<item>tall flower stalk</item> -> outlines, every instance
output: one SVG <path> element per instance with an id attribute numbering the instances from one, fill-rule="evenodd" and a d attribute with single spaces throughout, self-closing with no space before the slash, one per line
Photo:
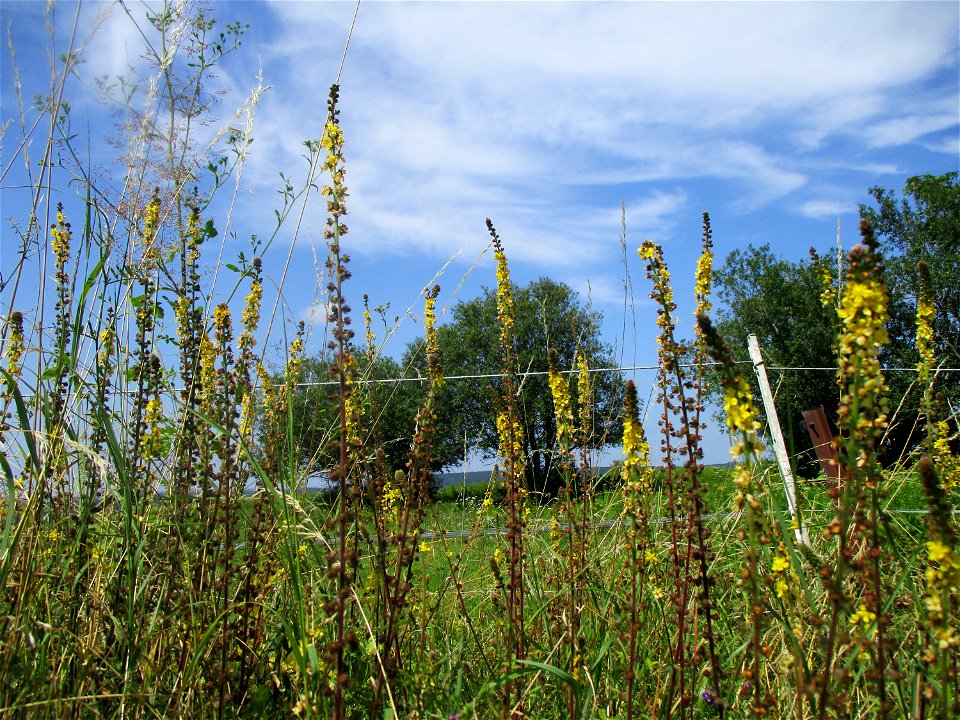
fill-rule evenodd
<path id="1" fill-rule="evenodd" d="M 499 237 L 491 221 L 487 219 L 487 228 L 493 242 L 496 265 L 497 297 L 497 318 L 500 330 L 500 344 L 502 364 L 501 383 L 496 422 L 499 441 L 499 452 L 506 478 L 507 532 L 507 561 L 508 575 L 506 584 L 507 612 L 506 673 L 512 672 L 516 661 L 525 659 L 524 575 L 525 557 L 524 536 L 528 513 L 525 480 L 525 448 L 523 428 L 518 415 L 516 399 L 514 332 L 515 318 L 513 286 L 506 257 Z M 515 708 L 518 712 L 522 702 L 519 687 L 509 680 L 504 684 L 503 715 L 508 718 Z"/>
<path id="2" fill-rule="evenodd" d="M 748 612 L 749 651 L 741 673 L 743 680 L 739 694 L 750 696 L 750 713 L 756 717 L 767 716 L 771 708 L 772 699 L 765 691 L 765 683 L 762 675 L 764 660 L 769 653 L 762 640 L 766 624 L 762 595 L 762 559 L 774 533 L 760 501 L 754 482 L 755 466 L 765 447 L 758 434 L 760 428 L 759 411 L 754 402 L 749 384 L 739 373 L 730 348 L 712 325 L 707 315 L 697 315 L 699 334 L 719 368 L 724 397 L 725 422 L 729 433 L 736 439 L 731 448 L 731 455 L 735 463 L 733 480 L 736 490 L 733 506 L 736 512 L 745 514 L 745 528 L 739 535 L 744 542 L 744 568 L 741 575 L 740 584 L 746 597 Z"/>
<path id="3" fill-rule="evenodd" d="M 672 570 L 674 582 L 673 600 L 676 611 L 676 635 L 668 694 L 668 706 L 677 698 L 682 718 L 692 712 L 692 671 L 702 655 L 699 650 L 699 622 L 704 621 L 703 639 L 707 642 L 708 674 L 712 676 L 711 687 L 704 694 L 723 713 L 723 703 L 716 701 L 715 692 L 720 680 L 720 666 L 716 651 L 713 627 L 714 617 L 710 590 L 708 533 L 702 524 L 703 506 L 701 480 L 700 418 L 703 377 L 703 350 L 697 351 L 697 375 L 691 380 L 684 371 L 683 360 L 689 348 L 676 338 L 676 307 L 669 273 L 660 247 L 648 240 L 639 249 L 640 257 L 647 261 L 647 273 L 654 286 L 650 296 L 658 306 L 657 323 L 659 327 L 658 401 L 661 405 L 662 448 L 665 462 L 671 529 Z M 709 217 L 704 215 L 703 250 L 698 264 L 696 298 L 698 306 L 708 305 L 712 259 L 712 245 Z M 695 597 L 692 591 L 699 586 Z"/>
<path id="4" fill-rule="evenodd" d="M 328 346 L 336 354 L 331 372 L 336 383 L 334 395 L 338 404 L 339 430 L 334 441 L 338 463 L 331 472 L 331 478 L 336 481 L 339 494 L 339 508 L 336 519 L 337 547 L 330 553 L 328 573 L 335 581 L 335 596 L 326 604 L 334 625 L 334 636 L 324 649 L 325 659 L 333 671 L 333 717 L 338 720 L 346 717 L 345 691 L 350 684 L 345 658 L 346 645 L 356 643 L 356 636 L 346 630 L 347 609 L 353 578 L 350 571 L 356 549 L 348 547 L 348 533 L 353 521 L 349 479 L 352 439 L 356 438 L 356 415 L 352 399 L 354 392 L 353 368 L 354 362 L 350 347 L 352 336 L 350 310 L 343 293 L 343 284 L 352 275 L 346 267 L 350 257 L 342 252 L 341 241 L 348 231 L 341 218 L 347 214 L 345 202 L 348 192 L 344 182 L 345 170 L 343 156 L 344 139 L 339 123 L 338 97 L 340 87 L 332 85 L 328 102 L 328 115 L 321 146 L 328 152 L 323 167 L 329 173 L 330 183 L 322 188 L 321 193 L 327 200 L 328 217 L 324 233 L 329 252 L 326 264 L 330 279 L 327 287 L 333 338 Z"/>
<path id="5" fill-rule="evenodd" d="M 627 720 L 633 719 L 636 701 L 637 669 L 640 665 L 639 654 L 642 626 L 640 617 L 647 602 L 642 598 L 646 583 L 651 541 L 649 524 L 650 514 L 650 496 L 653 490 L 653 472 L 649 462 L 649 448 L 639 416 L 639 405 L 636 386 L 633 380 L 628 380 L 626 385 L 622 442 L 624 458 L 621 465 L 623 508 L 621 517 L 625 528 L 624 546 L 627 552 L 625 567 L 629 580 L 629 617 L 625 699 Z"/>
<path id="6" fill-rule="evenodd" d="M 548 353 L 548 380 L 553 402 L 559 458 L 558 468 L 565 481 L 560 491 L 559 503 L 555 507 L 554 522 L 557 534 L 565 539 L 564 556 L 565 568 L 561 571 L 566 597 L 566 640 L 569 656 L 567 671 L 574 680 L 579 680 L 581 666 L 583 659 L 579 648 L 581 600 L 580 596 L 585 548 L 580 540 L 581 524 L 576 514 L 578 471 L 573 457 L 574 437 L 574 421 L 568 381 L 557 365 L 557 352 L 551 347 Z M 575 690 L 572 684 L 567 689 L 568 717 L 575 718 Z M 558 515 L 564 522 L 564 531 L 559 531 Z M 581 395 L 581 403 L 588 403 L 588 396 Z"/>
<path id="7" fill-rule="evenodd" d="M 887 655 L 886 639 L 888 622 L 881 563 L 886 554 L 880 544 L 880 504 L 883 476 L 877 460 L 876 452 L 888 419 L 887 385 L 880 366 L 880 349 L 889 340 L 886 329 L 888 297 L 882 274 L 882 266 L 872 226 L 863 219 L 860 226 L 862 241 L 850 251 L 845 285 L 838 310 L 841 328 L 838 346 L 838 379 L 841 389 L 838 424 L 840 428 L 839 457 L 847 477 L 841 488 L 832 489 L 837 496 L 837 513 L 827 532 L 837 541 L 837 561 L 833 568 L 824 567 L 822 573 L 832 608 L 827 641 L 826 661 L 820 686 L 820 717 L 824 719 L 829 702 L 835 645 L 840 639 L 842 617 L 850 610 L 843 579 L 852 571 L 860 573 L 864 590 L 862 613 L 852 615 L 850 623 L 855 630 L 860 618 L 869 617 L 871 626 L 861 644 L 869 648 L 874 667 L 872 676 L 876 685 L 880 716 L 888 718 L 890 710 L 887 693 Z"/>

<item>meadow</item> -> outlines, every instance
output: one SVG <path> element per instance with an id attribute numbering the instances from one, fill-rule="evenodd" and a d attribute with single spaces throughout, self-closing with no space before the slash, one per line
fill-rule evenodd
<path id="1" fill-rule="evenodd" d="M 144 164 L 117 199 L 88 172 L 76 213 L 51 205 L 38 180 L 35 205 L 23 210 L 21 268 L 38 268 L 40 296 L 20 289 L 20 274 L 5 281 L 0 372 L 0 472 L 0 717 L 506 718 L 946 718 L 960 715 L 960 557 L 954 513 L 960 466 L 950 447 L 950 427 L 936 400 L 929 297 L 917 301 L 918 385 L 924 389 L 924 443 L 902 461 L 882 467 L 877 452 L 900 399 L 887 397 L 877 352 L 884 344 L 887 295 L 870 224 L 824 297 L 838 306 L 841 483 L 802 483 L 799 516 L 789 516 L 776 468 L 768 461 L 748 378 L 710 322 L 711 230 L 706 215 L 696 288 L 697 322 L 694 338 L 680 338 L 667 260 L 652 241 L 640 246 L 650 296 L 658 307 L 658 394 L 648 410 L 661 418 L 661 437 L 644 438 L 636 387 L 626 386 L 622 462 L 599 483 L 583 441 L 593 424 L 590 367 L 550 368 L 562 486 L 557 498 L 534 498 L 527 490 L 520 430 L 508 240 L 487 220 L 495 260 L 502 375 L 495 383 L 500 453 L 489 484 L 462 497 L 437 500 L 430 492 L 436 390 L 446 381 L 437 359 L 436 285 L 423 292 L 426 386 L 404 469 L 386 468 L 376 421 L 378 397 L 357 366 L 374 367 L 379 350 L 368 310 L 355 314 L 349 260 L 347 162 L 337 86 L 332 86 L 322 139 L 309 145 L 312 175 L 290 196 L 326 206 L 328 336 L 337 419 L 328 434 L 330 494 L 308 494 L 291 412 L 303 356 L 303 328 L 289 327 L 281 371 L 268 372 L 258 345 L 266 282 L 258 254 L 232 262 L 236 285 L 215 295 L 205 265 L 227 266 L 210 199 L 232 167 L 212 163 L 213 187 L 191 194 L 196 177 L 183 169 L 184 125 L 172 120 L 157 134 L 167 173 Z M 709 365 L 717 368 L 735 463 L 729 469 L 703 468 L 701 446 Z M 161 71 L 175 113 L 191 94 Z M 649 443 L 658 442 L 665 462 L 652 468 Z M 207 55 L 194 82 L 214 63 Z"/>

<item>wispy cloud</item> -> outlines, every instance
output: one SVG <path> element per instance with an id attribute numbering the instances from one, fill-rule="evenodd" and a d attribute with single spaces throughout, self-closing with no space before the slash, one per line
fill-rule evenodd
<path id="1" fill-rule="evenodd" d="M 820 199 L 806 201 L 800 205 L 799 210 L 802 215 L 813 218 L 834 218 L 839 216 L 858 212 L 858 207 L 856 203 L 827 199 Z"/>
<path id="2" fill-rule="evenodd" d="M 930 134 L 956 127 L 958 118 L 956 114 L 943 113 L 935 115 L 912 115 L 884 120 L 873 124 L 864 130 L 865 137 L 872 147 L 886 147 L 896 145 L 902 145 L 914 142 Z"/>
<path id="3" fill-rule="evenodd" d="M 813 157 L 798 164 L 788 144 L 814 149 L 829 138 L 873 128 L 866 142 L 910 142 L 951 126 L 943 111 L 895 119 L 881 115 L 891 92 L 940 68 L 957 40 L 949 27 L 956 10 L 947 6 L 880 3 L 868 6 L 836 4 L 532 4 L 375 4 L 361 7 L 344 78 L 350 159 L 356 192 L 363 195 L 364 224 L 386 247 L 442 253 L 454 245 L 474 246 L 485 241 L 472 230 L 480 217 L 494 212 L 522 238 L 519 255 L 532 262 L 560 263 L 579 260 L 584 238 L 573 241 L 563 229 L 576 226 L 586 203 L 571 201 L 571 187 L 639 185 L 711 178 L 731 183 L 725 203 L 744 214 L 793 195 L 808 183 Z M 329 57 L 312 65 L 306 56 L 317 48 L 304 41 L 303 27 L 340 27 L 349 13 L 344 5 L 283 3 L 270 6 L 277 19 L 275 38 L 264 52 L 267 66 L 310 68 L 299 76 L 315 88 L 315 98 L 304 98 L 302 82 L 296 88 L 299 120 L 322 113 L 321 77 L 329 78 Z M 270 133 L 279 142 L 263 144 L 292 156 L 289 126 Z M 291 87 L 278 86 L 271 108 L 289 104 Z"/>

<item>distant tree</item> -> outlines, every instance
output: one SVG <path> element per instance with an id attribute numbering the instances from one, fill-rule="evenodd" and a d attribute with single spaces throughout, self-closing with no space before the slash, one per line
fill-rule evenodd
<path id="1" fill-rule="evenodd" d="M 400 365 L 389 356 L 380 356 L 372 363 L 363 351 L 355 353 L 357 361 L 358 396 L 363 412 L 361 437 L 364 441 L 366 454 L 372 459 L 380 449 L 385 470 L 404 469 L 413 432 L 416 414 L 422 394 L 417 383 L 391 382 L 374 382 L 385 380 L 398 380 L 403 374 Z M 322 473 L 338 460 L 330 450 L 330 440 L 336 436 L 339 428 L 338 401 L 333 397 L 336 387 L 329 384 L 331 361 L 321 356 L 304 358 L 300 382 L 292 403 L 293 435 L 301 467 Z"/>
<path id="2" fill-rule="evenodd" d="M 934 328 L 934 335 L 938 357 L 946 366 L 957 367 L 960 360 L 960 189 L 957 172 L 939 176 L 927 175 L 908 178 L 900 200 L 890 191 L 875 186 L 869 191 L 879 207 L 860 206 L 861 215 L 872 222 L 886 259 L 887 281 L 892 300 L 890 333 L 892 341 L 889 353 L 891 363 L 910 366 L 917 362 L 915 346 L 915 318 L 919 281 L 918 263 L 927 262 L 937 311 Z M 949 378 L 943 377 L 944 388 L 954 385 Z"/>
<path id="3" fill-rule="evenodd" d="M 548 368 L 548 349 L 555 349 L 560 370 L 574 369 L 578 350 L 583 352 L 591 368 L 609 368 L 615 365 L 611 349 L 600 340 L 601 314 L 584 305 L 575 291 L 563 283 L 543 278 L 515 290 L 516 326 L 516 373 L 545 373 Z M 496 455 L 498 445 L 492 389 L 500 384 L 495 377 L 446 382 L 440 391 L 435 456 L 444 467 L 462 462 L 466 447 L 477 448 L 488 459 Z M 481 297 L 455 305 L 452 322 L 439 327 L 440 360 L 444 375 L 499 375 L 501 366 L 495 290 L 485 289 Z M 555 470 L 556 422 L 546 374 L 528 374 L 521 378 L 518 401 L 526 444 L 528 487 L 538 491 L 554 492 L 558 482 Z M 592 449 L 619 442 L 622 425 L 621 413 L 623 385 L 619 372 L 593 373 L 593 425 L 587 444 Z M 422 342 L 409 345 L 403 365 L 422 365 Z M 571 382 L 572 395 L 577 402 L 575 378 Z"/>
<path id="4" fill-rule="evenodd" d="M 889 344 L 884 348 L 882 360 L 887 367 L 914 368 L 917 362 L 915 313 L 919 284 L 918 264 L 923 260 L 929 266 L 937 311 L 934 330 L 938 359 L 945 367 L 960 367 L 960 189 L 955 172 L 939 176 L 925 175 L 908 178 L 902 197 L 876 186 L 869 191 L 878 207 L 860 206 L 861 215 L 872 222 L 885 262 L 885 278 L 890 296 Z M 740 359 L 747 359 L 746 337 L 756 333 L 769 366 L 796 367 L 835 367 L 836 313 L 819 301 L 823 285 L 816 272 L 827 261 L 814 253 L 811 261 L 790 262 L 774 256 L 767 245 L 732 252 L 714 277 L 720 302 L 718 327 L 734 347 Z M 834 417 L 839 399 L 833 371 L 786 371 L 773 377 L 780 419 L 796 453 L 810 448 L 800 411 L 821 405 Z M 887 372 L 887 379 L 894 407 L 899 408 L 885 446 L 890 460 L 898 457 L 919 439 L 915 432 L 920 393 L 912 384 L 915 376 L 909 372 Z M 940 375 L 936 385 L 942 397 L 955 405 L 960 395 L 960 378 L 956 372 Z M 817 468 L 809 461 L 801 463 L 801 470 Z"/>
<path id="5" fill-rule="evenodd" d="M 715 274 L 714 282 L 720 304 L 717 327 L 730 343 L 738 360 L 748 360 L 747 339 L 749 334 L 756 334 L 769 368 L 835 368 L 836 313 L 821 303 L 822 282 L 817 275 L 814 261 L 790 262 L 775 256 L 768 245 L 733 251 Z M 839 400 L 835 370 L 785 370 L 781 372 L 767 369 L 778 406 L 778 415 L 793 453 L 801 456 L 799 471 L 815 473 L 817 467 L 808 435 L 803 425 L 802 411 L 823 405 L 829 416 L 835 416 Z"/>
<path id="6" fill-rule="evenodd" d="M 885 365 L 913 368 L 918 360 L 915 338 L 917 297 L 919 292 L 919 262 L 925 262 L 929 268 L 936 311 L 933 334 L 938 362 L 943 367 L 960 368 L 960 189 L 957 172 L 942 175 L 924 175 L 908 178 L 900 199 L 891 191 L 876 186 L 869 191 L 878 207 L 860 206 L 861 215 L 872 222 L 885 257 L 887 283 L 891 298 L 891 318 L 888 326 L 891 342 L 884 355 Z M 894 405 L 900 408 L 888 438 L 890 452 L 898 455 L 920 440 L 916 422 L 922 390 L 912 385 L 914 373 L 901 372 L 887 374 Z M 945 408 L 960 401 L 960 373 L 941 373 L 935 383 L 936 391 Z"/>

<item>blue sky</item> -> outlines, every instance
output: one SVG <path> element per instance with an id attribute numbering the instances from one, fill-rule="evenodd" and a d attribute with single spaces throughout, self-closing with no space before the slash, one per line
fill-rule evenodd
<path id="1" fill-rule="evenodd" d="M 701 213 L 710 211 L 718 262 L 732 249 L 765 242 L 789 259 L 834 246 L 839 222 L 843 246 L 856 242 L 857 207 L 874 185 L 900 190 L 908 176 L 957 170 L 960 163 L 960 4 L 955 2 L 603 3 L 361 3 L 340 80 L 347 174 L 353 306 L 365 292 L 403 320 L 385 350 L 397 356 L 421 332 L 419 292 L 442 270 L 440 305 L 470 298 L 495 281 L 484 218 L 491 217 L 503 240 L 517 283 L 546 275 L 571 285 L 605 314 L 605 335 L 630 365 L 655 362 L 655 312 L 636 248 L 647 238 L 663 244 L 680 303 L 681 329 L 689 331 L 694 264 L 699 251 Z M 244 125 L 247 115 L 234 116 L 260 82 L 252 138 L 233 201 L 220 206 L 225 259 L 249 248 L 249 235 L 269 233 L 282 171 L 297 184 L 305 175 L 303 140 L 321 135 L 327 92 L 338 71 L 356 4 L 327 2 L 215 2 L 210 13 L 220 21 L 250 23 L 241 48 L 225 60 L 208 89 L 221 92 L 216 121 L 199 133 L 209 139 L 223 124 Z M 67 85 L 72 122 L 95 166 L 108 167 L 117 153 L 103 139 L 114 132 L 108 106 L 98 101 L 94 78 L 142 70 L 142 39 L 121 5 L 57 3 L 51 23 L 59 50 L 65 47 L 75 16 L 85 62 Z M 285 227 L 264 258 L 267 274 L 279 279 L 289 258 L 283 293 L 289 320 L 321 318 L 324 203 L 316 199 L 305 208 L 302 223 Z M 23 163 L 15 151 L 22 139 L 10 55 L 5 49 L 2 68 L 3 157 L 1 270 L 9 274 L 16 244 L 8 220 L 24 218 Z M 5 40 L 9 31 L 26 100 L 50 85 L 45 3 L 4 1 L 0 6 Z M 636 302 L 624 329 L 624 267 L 621 248 L 621 201 L 626 211 L 627 264 Z M 725 461 L 724 444 L 715 432 L 707 460 Z M 60 199 L 76 194 L 62 173 L 53 179 Z M 654 375 L 640 372 L 641 395 L 645 397 Z M 144 5 L 131 2 L 125 8 L 141 18 Z M 35 162 L 42 133 L 29 144 Z M 316 329 L 311 348 L 322 345 Z"/>

